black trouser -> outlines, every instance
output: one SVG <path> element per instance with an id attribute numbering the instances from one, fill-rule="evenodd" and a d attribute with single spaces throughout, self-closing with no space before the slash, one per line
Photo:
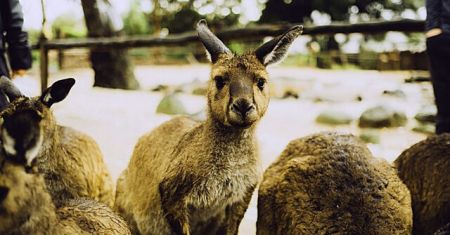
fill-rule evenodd
<path id="1" fill-rule="evenodd" d="M 427 39 L 427 51 L 429 59 L 432 82 L 435 97 L 435 101 L 438 111 L 436 119 L 436 134 L 446 133 L 450 133 L 450 34 L 444 33 Z"/>
<path id="2" fill-rule="evenodd" d="M 9 77 L 10 76 L 8 70 L 6 62 L 5 57 L 4 51 L 0 50 L 0 76 L 4 75 L 5 76 Z"/>

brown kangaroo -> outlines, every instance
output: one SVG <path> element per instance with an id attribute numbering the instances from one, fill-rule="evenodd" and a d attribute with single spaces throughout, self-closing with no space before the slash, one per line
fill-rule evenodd
<path id="1" fill-rule="evenodd" d="M 207 28 L 206 21 L 202 20 L 198 24 L 197 29 L 199 38 L 209 53 L 212 65 L 207 95 L 208 116 L 205 122 L 197 122 L 185 117 L 174 118 L 141 137 L 136 145 L 127 169 L 120 175 L 117 186 L 116 208 L 129 223 L 135 233 L 146 234 L 237 234 L 239 225 L 260 177 L 258 150 L 255 135 L 256 125 L 266 111 L 269 101 L 268 75 L 266 69 L 267 65 L 280 61 L 285 55 L 289 46 L 302 31 L 302 27 L 298 26 L 264 44 L 254 51 L 243 55 L 235 55 Z"/>

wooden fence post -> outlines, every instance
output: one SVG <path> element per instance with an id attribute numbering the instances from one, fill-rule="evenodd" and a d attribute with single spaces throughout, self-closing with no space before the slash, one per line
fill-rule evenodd
<path id="1" fill-rule="evenodd" d="M 63 69 L 64 59 L 64 50 L 60 49 L 57 49 L 57 56 L 58 70 L 62 70 Z M 60 28 L 56 28 L 56 32 L 55 33 L 56 39 L 60 39 L 64 38 L 64 34 Z"/>
<path id="2" fill-rule="evenodd" d="M 49 76 L 48 67 L 48 48 L 46 47 L 48 39 L 49 31 L 48 24 L 47 26 L 46 9 L 46 2 L 45 0 L 41 0 L 41 9 L 43 18 L 42 19 L 42 25 L 41 34 L 39 39 L 40 57 L 40 66 L 41 88 L 41 93 L 43 93 L 47 87 L 48 85 L 48 74 Z"/>
<path id="3" fill-rule="evenodd" d="M 44 38 L 41 38 L 40 43 L 40 68 L 41 88 L 41 92 L 44 92 L 48 85 L 48 50 L 46 47 L 46 41 L 48 41 Z"/>

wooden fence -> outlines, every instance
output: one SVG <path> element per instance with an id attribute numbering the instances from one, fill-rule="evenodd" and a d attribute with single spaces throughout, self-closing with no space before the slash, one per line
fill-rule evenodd
<path id="1" fill-rule="evenodd" d="M 78 48 L 102 48 L 106 49 L 113 48 L 157 47 L 183 46 L 184 45 L 198 42 L 196 33 L 192 32 L 190 33 L 175 35 L 170 35 L 164 38 L 147 36 L 142 37 L 119 37 L 97 38 L 71 39 L 62 39 L 42 40 L 37 44 L 31 47 L 40 50 L 40 65 L 41 89 L 44 90 L 48 84 L 48 77 L 49 73 L 48 68 L 48 54 L 49 50 L 60 50 Z M 346 34 L 354 33 L 375 34 L 389 31 L 410 32 L 423 32 L 425 24 L 423 20 L 399 20 L 397 21 L 388 21 L 350 24 L 338 24 L 336 23 L 328 25 L 304 27 L 303 35 L 333 34 L 341 33 Z M 216 32 L 216 35 L 223 40 L 257 39 L 269 36 L 275 36 L 282 33 L 295 24 L 285 24 L 283 25 L 261 25 L 238 29 L 234 28 Z"/>

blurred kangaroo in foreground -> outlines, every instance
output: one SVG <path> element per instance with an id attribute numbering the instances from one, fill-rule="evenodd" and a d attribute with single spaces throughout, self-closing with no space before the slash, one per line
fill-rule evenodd
<path id="1" fill-rule="evenodd" d="M 237 234 L 239 225 L 260 177 L 259 157 L 255 134 L 256 125 L 267 109 L 269 101 L 268 75 L 265 66 L 282 60 L 294 39 L 301 34 L 302 26 L 295 26 L 285 33 L 264 44 L 253 52 L 242 55 L 234 55 L 208 28 L 205 20 L 201 20 L 197 27 L 198 35 L 210 56 L 212 66 L 207 95 L 208 117 L 205 122 L 197 122 L 185 117 L 174 118 L 141 137 L 136 145 L 127 169 L 119 176 L 116 198 L 116 208 L 131 225 L 136 234 Z"/>
<path id="2" fill-rule="evenodd" d="M 126 235 L 130 233 L 126 223 L 107 206 L 91 199 L 83 198 L 72 199 L 63 202 L 60 208 L 56 208 L 49 193 L 43 176 L 34 165 L 36 162 L 32 161 L 30 163 L 28 158 L 33 156 L 42 146 L 39 140 L 42 136 L 42 130 L 39 118 L 31 118 L 22 122 L 24 131 L 28 130 L 27 134 L 22 136 L 24 142 L 28 142 L 23 147 L 24 154 L 19 151 L 12 154 L 10 149 L 6 156 L 5 149 L 0 149 L 0 234 L 5 235 L 24 235 L 28 234 L 43 235 L 67 235 L 71 234 Z M 2 135 L 8 130 L 3 127 L 0 131 Z"/>
<path id="3" fill-rule="evenodd" d="M 1 126 L 2 132 L 0 139 L 6 156 L 17 162 L 26 162 L 28 166 L 34 163 L 43 175 L 48 188 L 54 202 L 58 206 L 64 200 L 83 197 L 91 198 L 112 206 L 114 199 L 114 186 L 97 143 L 90 137 L 71 128 L 58 125 L 50 109 L 53 104 L 62 101 L 68 94 L 75 82 L 72 78 L 57 81 L 43 93 L 40 97 L 30 98 L 23 96 L 7 77 L 0 77 L 0 115 L 3 122 Z M 38 126 L 29 126 L 34 121 L 39 122 Z"/>
<path id="4" fill-rule="evenodd" d="M 407 188 L 396 174 L 396 169 L 384 160 L 375 158 L 363 142 L 353 135 L 330 132 L 322 132 L 291 141 L 277 159 L 265 171 L 258 193 L 258 210 L 257 235 L 314 234 L 327 234 L 394 235 L 398 234 L 410 235 L 412 230 L 412 213 L 410 193 Z"/>
<path id="5" fill-rule="evenodd" d="M 438 135 L 432 136 L 415 144 L 401 153 L 394 163 L 397 168 L 400 177 L 410 190 L 412 199 L 413 219 L 413 235 L 426 235 L 433 234 L 436 230 L 440 230 L 437 234 L 450 234 L 450 136 L 450 132 Z"/>

